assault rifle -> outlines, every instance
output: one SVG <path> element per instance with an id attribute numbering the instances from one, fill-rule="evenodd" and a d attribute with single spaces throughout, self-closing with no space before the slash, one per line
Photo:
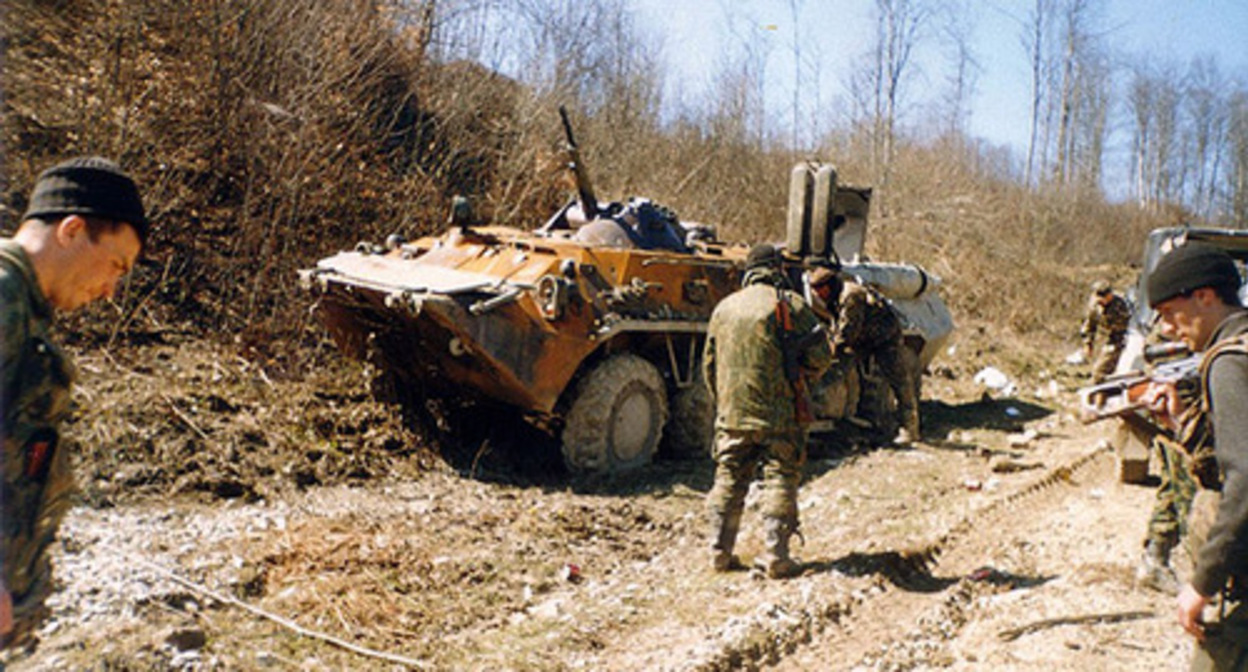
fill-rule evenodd
<path id="1" fill-rule="evenodd" d="M 1080 389 L 1080 420 L 1087 425 L 1109 417 L 1123 416 L 1143 408 L 1142 397 L 1152 382 L 1175 383 L 1181 394 L 1192 392 L 1198 383 L 1201 355 L 1193 353 L 1182 343 L 1175 342 L 1146 347 L 1144 351 L 1144 359 L 1148 366 L 1145 371 L 1135 371 L 1113 376 L 1101 383 Z"/>
<path id="2" fill-rule="evenodd" d="M 591 181 L 579 153 L 566 107 L 561 105 L 559 111 L 567 142 L 565 149 L 569 160 L 568 168 L 572 171 L 582 213 L 586 221 L 593 221 L 598 215 L 598 204 Z"/>
<path id="3" fill-rule="evenodd" d="M 784 374 L 794 391 L 796 418 L 799 425 L 807 425 L 815 419 L 810 404 L 809 394 L 800 360 L 806 349 L 819 339 L 826 339 L 827 335 L 821 324 L 817 324 L 816 328 L 805 334 L 797 333 L 794 329 L 790 308 L 787 300 L 783 295 L 783 291 L 778 290 L 777 297 L 776 312 L 781 333 L 781 346 Z"/>

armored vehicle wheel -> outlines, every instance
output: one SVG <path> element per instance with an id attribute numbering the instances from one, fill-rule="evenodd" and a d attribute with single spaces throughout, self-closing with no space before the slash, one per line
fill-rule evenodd
<path id="1" fill-rule="evenodd" d="M 699 374 L 690 386 L 679 390 L 673 395 L 671 403 L 671 419 L 664 432 L 663 443 L 665 454 L 683 458 L 709 456 L 714 435 L 714 426 L 715 405 L 713 397 Z"/>
<path id="2" fill-rule="evenodd" d="M 621 354 L 602 361 L 579 383 L 562 431 L 562 449 L 566 465 L 572 471 L 605 473 L 629 470 L 649 463 L 657 449 L 667 417 L 667 402 L 663 380 L 657 369 L 647 361 L 635 355 Z"/>

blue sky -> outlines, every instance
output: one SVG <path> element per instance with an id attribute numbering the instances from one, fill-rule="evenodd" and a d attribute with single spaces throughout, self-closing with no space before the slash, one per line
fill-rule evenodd
<path id="1" fill-rule="evenodd" d="M 791 104 L 793 73 L 791 45 L 794 27 L 789 1 L 779 0 L 633 0 L 645 26 L 663 36 L 666 60 L 672 75 L 670 91 L 703 89 L 724 46 L 739 45 L 740 39 L 731 37 L 725 7 L 738 16 L 737 31 L 755 24 L 761 36 L 772 41 L 767 76 L 769 83 L 768 105 L 779 115 Z M 1195 56 L 1215 57 L 1224 77 L 1233 78 L 1248 86 L 1248 0 L 1106 0 L 1102 24 L 1109 46 L 1128 59 L 1152 58 L 1184 68 Z M 976 15 L 972 44 L 981 69 L 972 106 L 971 133 L 991 142 L 1021 148 L 1026 143 L 1029 95 L 1028 61 L 1020 42 L 1021 21 L 1033 3 L 1029 0 L 980 0 L 969 2 Z M 806 49 L 808 55 L 816 50 L 822 55 L 820 97 L 829 101 L 843 94 L 850 61 L 867 47 L 873 30 L 871 16 L 874 0 L 799 0 L 803 11 L 798 30 L 811 44 L 818 35 L 817 45 Z M 941 78 L 932 42 L 916 53 L 916 64 L 922 72 L 917 87 L 938 85 Z"/>

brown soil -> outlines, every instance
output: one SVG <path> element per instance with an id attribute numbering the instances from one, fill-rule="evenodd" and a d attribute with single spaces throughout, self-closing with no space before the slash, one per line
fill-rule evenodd
<path id="1" fill-rule="evenodd" d="M 66 522 L 56 551 L 58 591 L 34 654 L 9 656 L 10 669 L 278 669 L 685 670 L 1160 669 L 1181 668 L 1191 644 L 1173 621 L 1170 597 L 1135 586 L 1134 573 L 1152 489 L 1118 483 L 1115 457 L 1103 441 L 1112 427 L 1079 425 L 1069 412 L 1082 372 L 1037 368 L 1015 398 L 992 398 L 970 381 L 977 363 L 947 364 L 925 379 L 925 441 L 909 448 L 814 447 L 801 493 L 804 575 L 788 581 L 765 581 L 744 572 L 712 574 L 704 548 L 703 498 L 713 478 L 710 460 L 662 461 L 630 476 L 579 479 L 557 471 L 545 445 L 526 455 L 524 445 L 442 458 L 401 427 L 393 410 L 369 400 L 364 375 L 328 352 L 312 353 L 329 362 L 298 378 L 279 362 L 244 359 L 232 349 L 188 339 L 119 352 L 96 348 L 80 354 L 79 473 L 85 497 Z M 754 492 L 738 549 L 747 561 L 762 549 Z"/>

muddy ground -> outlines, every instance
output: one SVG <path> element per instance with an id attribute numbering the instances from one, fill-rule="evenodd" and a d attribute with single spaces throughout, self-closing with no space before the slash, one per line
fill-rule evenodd
<path id="1" fill-rule="evenodd" d="M 977 361 L 939 367 L 924 379 L 925 441 L 907 448 L 854 446 L 837 441 L 814 447 L 801 493 L 804 575 L 784 582 L 708 572 L 702 502 L 713 478 L 710 460 L 662 460 L 639 473 L 613 478 L 573 477 L 560 472 L 550 450 L 486 445 L 473 453 L 439 455 L 368 394 L 365 373 L 327 352 L 309 353 L 315 364 L 270 359 L 229 346 L 167 336 L 139 348 L 90 347 L 78 353 L 83 375 L 74 427 L 82 500 L 65 523 L 55 553 L 58 590 L 35 652 L 8 658 L 11 670 L 358 670 L 721 670 L 771 668 L 783 670 L 1182 670 L 1191 644 L 1172 620 L 1172 598 L 1135 586 L 1134 571 L 1153 490 L 1118 482 L 1116 455 L 1105 444 L 1110 425 L 1082 426 L 1073 417 L 1074 392 L 1086 372 L 1030 364 L 1010 398 L 973 383 Z M 762 549 L 754 492 L 738 549 L 747 561 Z"/>

